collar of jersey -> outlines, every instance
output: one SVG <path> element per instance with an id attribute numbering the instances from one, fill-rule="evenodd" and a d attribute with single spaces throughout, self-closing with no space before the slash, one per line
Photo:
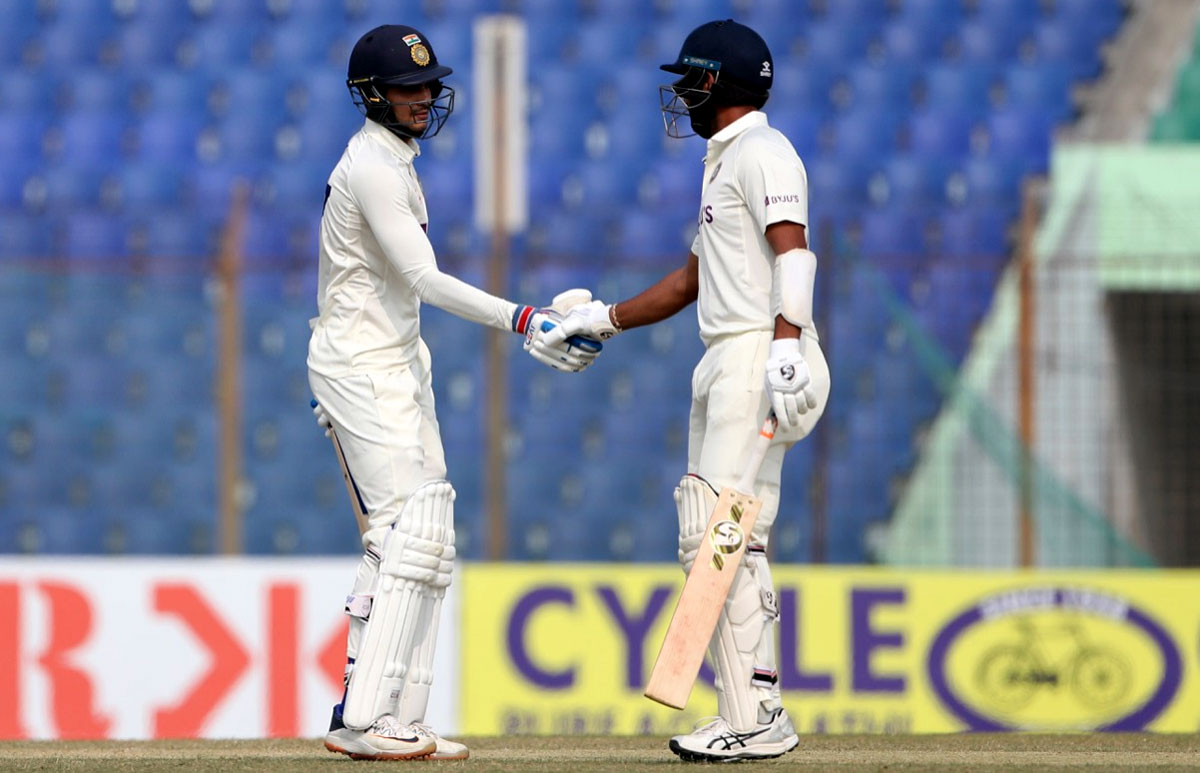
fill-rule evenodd
<path id="1" fill-rule="evenodd" d="M 416 140 L 405 141 L 385 127 L 369 119 L 365 119 L 364 131 L 370 136 L 385 146 L 402 162 L 411 163 L 415 157 L 420 156 L 420 146 Z"/>
<path id="2" fill-rule="evenodd" d="M 742 133 L 754 127 L 768 125 L 766 114 L 759 110 L 755 110 L 742 116 L 713 135 L 707 142 L 710 148 L 728 143 Z"/>

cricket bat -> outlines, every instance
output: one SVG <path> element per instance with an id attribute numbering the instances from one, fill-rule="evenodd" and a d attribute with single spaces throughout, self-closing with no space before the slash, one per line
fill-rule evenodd
<path id="1" fill-rule="evenodd" d="M 352 507 L 360 534 L 364 534 L 368 527 L 366 508 L 360 493 L 347 465 L 343 451 L 335 431 L 331 427 L 329 433 Z M 310 404 L 314 409 L 318 402 L 314 399 Z"/>
<path id="2" fill-rule="evenodd" d="M 644 694 L 648 699 L 682 710 L 686 705 L 708 646 L 762 504 L 761 500 L 749 494 L 778 424 L 772 412 L 764 422 L 741 477 L 736 485 L 722 490 L 705 529 L 705 536 L 679 598 Z"/>

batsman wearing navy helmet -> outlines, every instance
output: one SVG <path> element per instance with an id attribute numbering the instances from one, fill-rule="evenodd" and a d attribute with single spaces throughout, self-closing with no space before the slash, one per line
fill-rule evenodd
<path id="1" fill-rule="evenodd" d="M 700 334 L 707 350 L 693 373 L 687 473 L 675 491 L 679 524 L 679 559 L 689 573 L 720 488 L 735 485 L 768 411 L 775 412 L 779 427 L 753 488 L 763 505 L 708 650 L 717 678 L 719 717 L 689 734 L 671 738 L 670 748 L 686 761 L 713 761 L 778 757 L 800 742 L 780 700 L 772 632 L 778 612 L 765 550 L 779 504 L 782 461 L 787 448 L 810 433 L 826 406 L 831 379 L 812 319 L 816 257 L 807 247 L 807 180 L 804 166 L 786 137 L 771 127 L 763 111 L 773 80 L 773 60 L 766 44 L 755 31 L 731 20 L 706 23 L 687 35 L 676 61 L 661 67 L 679 78 L 659 90 L 667 133 L 678 138 L 694 133 L 707 140 L 697 234 L 686 264 L 635 297 L 609 306 L 597 300 L 571 310 L 551 340 L 577 333 L 602 341 L 625 329 L 658 322 L 697 300 Z"/>
<path id="2" fill-rule="evenodd" d="M 441 738 L 424 722 L 433 676 L 434 649 L 442 599 L 451 579 L 454 559 L 453 488 L 449 482 L 434 405 L 430 353 L 420 336 L 420 303 L 432 304 L 471 321 L 525 335 L 525 349 L 539 361 L 559 371 L 576 372 L 588 367 L 600 350 L 596 342 L 565 338 L 549 344 L 545 339 L 570 304 L 590 300 L 591 294 L 582 289 L 561 294 L 549 310 L 520 305 L 493 296 L 440 271 L 428 237 L 426 204 L 413 162 L 421 153 L 418 140 L 436 135 L 454 108 L 454 90 L 442 82 L 453 70 L 438 61 L 431 41 L 411 26 L 387 25 L 371 30 L 357 42 L 350 57 L 347 86 L 366 118 L 328 179 L 320 232 L 317 318 L 313 320 L 308 355 L 309 376 L 318 423 L 336 436 L 361 509 L 365 510 L 364 553 L 344 609 L 350 617 L 345 696 L 335 710 L 325 746 L 358 759 L 466 759 L 466 746 Z"/>

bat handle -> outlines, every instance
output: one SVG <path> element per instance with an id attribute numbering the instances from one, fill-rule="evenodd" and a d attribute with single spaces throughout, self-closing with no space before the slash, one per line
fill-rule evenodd
<path id="1" fill-rule="evenodd" d="M 737 490 L 746 493 L 752 494 L 754 482 L 774 436 L 778 424 L 777 419 L 773 411 L 769 411 L 758 436 L 753 446 L 744 471 L 736 486 Z"/>

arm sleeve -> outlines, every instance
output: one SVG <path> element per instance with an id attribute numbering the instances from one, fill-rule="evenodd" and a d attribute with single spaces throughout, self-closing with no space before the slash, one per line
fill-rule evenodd
<path id="1" fill-rule="evenodd" d="M 747 144 L 739 155 L 735 172 L 738 183 L 745 197 L 746 204 L 760 232 L 764 232 L 768 226 L 778 222 L 793 222 L 808 227 L 807 177 L 802 162 L 794 153 L 786 153 L 761 139 Z"/>
<path id="2" fill-rule="evenodd" d="M 470 321 L 502 329 L 512 329 L 518 308 L 515 304 L 487 293 L 438 269 L 432 246 L 408 203 L 408 185 L 386 164 L 359 165 L 351 181 L 351 190 L 387 259 L 399 272 L 420 300 Z"/>

